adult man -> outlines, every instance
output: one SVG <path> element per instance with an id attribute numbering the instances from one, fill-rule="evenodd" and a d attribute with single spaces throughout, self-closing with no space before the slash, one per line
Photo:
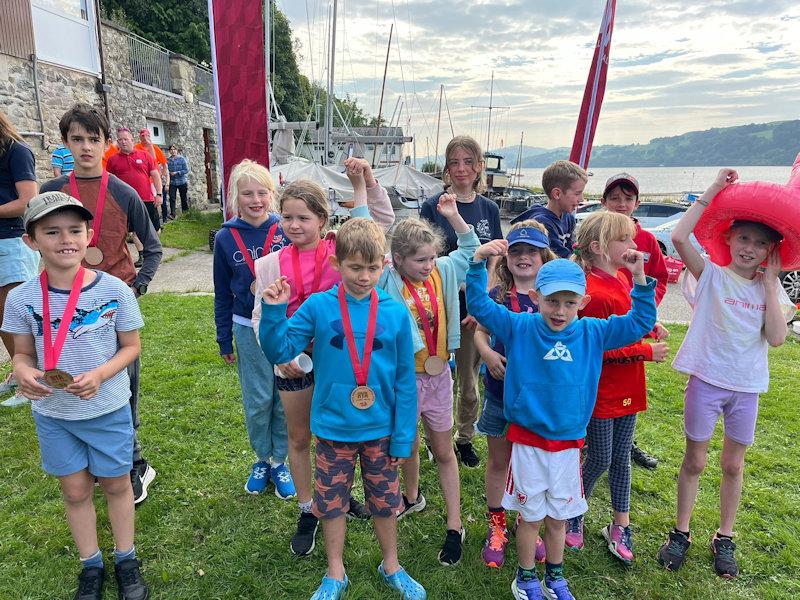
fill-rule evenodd
<path id="1" fill-rule="evenodd" d="M 169 189 L 170 177 L 167 158 L 159 146 L 152 144 L 149 128 L 142 128 L 139 132 L 139 136 L 140 142 L 134 146 L 135 149 L 144 151 L 151 154 L 156 162 L 161 175 L 162 185 L 162 189 L 165 193 Z"/>

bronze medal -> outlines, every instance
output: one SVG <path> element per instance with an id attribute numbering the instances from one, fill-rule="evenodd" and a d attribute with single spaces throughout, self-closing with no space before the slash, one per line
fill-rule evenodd
<path id="1" fill-rule="evenodd" d="M 255 296 L 257 287 L 256 285 L 256 281 L 255 280 L 251 283 L 250 288 L 250 290 L 253 295 Z"/>
<path id="2" fill-rule="evenodd" d="M 364 385 L 360 385 L 354 389 L 351 394 L 351 402 L 356 409 L 365 410 L 371 407 L 375 401 L 375 392 L 368 386 Z"/>
<path id="3" fill-rule="evenodd" d="M 431 376 L 438 376 L 444 371 L 446 362 L 443 359 L 436 355 L 427 357 L 424 363 L 424 369 L 427 374 Z"/>
<path id="4" fill-rule="evenodd" d="M 84 262 L 91 266 L 96 266 L 102 263 L 104 256 L 101 250 L 95 246 L 88 247 L 84 258 Z"/>
<path id="5" fill-rule="evenodd" d="M 44 374 L 42 378 L 45 384 L 54 389 L 64 389 L 74 381 L 72 376 L 67 372 L 60 369 L 52 369 L 44 372 Z"/>

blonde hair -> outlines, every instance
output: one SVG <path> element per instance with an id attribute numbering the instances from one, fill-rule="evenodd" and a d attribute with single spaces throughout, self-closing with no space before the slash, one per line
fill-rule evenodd
<path id="1" fill-rule="evenodd" d="M 472 187 L 476 193 L 481 194 L 487 190 L 486 177 L 484 170 L 485 161 L 482 149 L 476 140 L 469 136 L 455 136 L 448 144 L 445 151 L 443 174 L 442 178 L 446 188 L 452 187 L 452 182 L 449 173 L 449 161 L 453 153 L 460 148 L 468 152 L 472 157 L 478 170 Z"/>
<path id="2" fill-rule="evenodd" d="M 495 277 L 498 283 L 498 290 L 494 301 L 502 305 L 514 284 L 513 276 L 508 267 L 507 256 L 502 256 L 495 266 Z M 548 232 L 544 225 L 533 219 L 529 219 L 516 223 L 510 228 L 509 232 L 523 228 L 533 228 L 538 230 L 548 237 Z M 558 258 L 548 246 L 547 248 L 538 248 L 542 264 Z"/>
<path id="3" fill-rule="evenodd" d="M 238 185 L 240 181 L 249 180 L 253 181 L 265 187 L 270 193 L 270 200 L 268 208 L 269 213 L 275 211 L 274 203 L 275 187 L 271 176 L 267 168 L 255 161 L 249 159 L 245 159 L 233 167 L 229 177 L 228 195 L 227 198 L 229 210 L 234 215 L 238 215 L 239 202 L 238 201 Z"/>
<path id="4" fill-rule="evenodd" d="M 22 138 L 16 129 L 3 111 L 0 111 L 0 151 L 11 145 L 12 141 L 23 142 Z"/>
<path id="5" fill-rule="evenodd" d="M 564 191 L 570 187 L 573 182 L 580 180 L 584 182 L 588 182 L 588 176 L 585 170 L 575 163 L 567 160 L 559 160 L 554 162 L 545 169 L 542 176 L 542 187 L 549 199 L 554 188 L 558 188 Z"/>
<path id="6" fill-rule="evenodd" d="M 583 221 L 578 231 L 576 244 L 574 250 L 573 260 L 588 273 L 593 267 L 595 253 L 590 248 L 592 242 L 598 242 L 601 254 L 606 257 L 609 245 L 612 241 L 618 241 L 623 239 L 627 236 L 634 237 L 636 233 L 634 222 L 630 217 L 622 214 L 603 210 L 593 213 Z"/>
<path id="7" fill-rule="evenodd" d="M 401 221 L 393 230 L 391 238 L 391 252 L 393 264 L 397 265 L 396 257 L 404 258 L 415 254 L 422 245 L 432 245 L 436 253 L 440 253 L 444 246 L 444 236 L 440 231 L 431 226 L 429 222 L 416 218 L 408 218 Z"/>
<path id="8" fill-rule="evenodd" d="M 386 240 L 384 232 L 378 224 L 371 219 L 363 218 L 350 218 L 338 230 L 336 234 L 336 258 L 340 262 L 358 255 L 367 263 L 374 263 L 383 258 L 385 252 Z"/>
<path id="9" fill-rule="evenodd" d="M 330 214 L 326 192 L 319 185 L 312 181 L 308 180 L 298 180 L 287 185 L 281 192 L 279 199 L 279 211 L 282 212 L 284 204 L 287 200 L 296 199 L 304 202 L 309 210 L 323 222 L 322 232 L 328 229 Z"/>

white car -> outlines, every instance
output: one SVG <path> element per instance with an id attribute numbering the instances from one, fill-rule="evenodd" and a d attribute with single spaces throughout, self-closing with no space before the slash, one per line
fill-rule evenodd
<path id="1" fill-rule="evenodd" d="M 653 233 L 657 240 L 663 254 L 680 260 L 680 256 L 677 252 L 671 239 L 672 232 L 680 219 L 678 218 L 654 227 L 650 227 L 644 228 L 649 232 Z M 690 238 L 691 244 L 704 256 L 707 254 L 692 233 Z"/>

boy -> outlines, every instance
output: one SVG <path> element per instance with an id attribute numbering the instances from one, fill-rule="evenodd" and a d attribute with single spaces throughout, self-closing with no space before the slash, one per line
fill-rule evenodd
<path id="1" fill-rule="evenodd" d="M 634 241 L 637 249 L 643 253 L 645 274 L 656 279 L 655 301 L 658 307 L 666 292 L 667 286 L 668 274 L 665 261 L 655 236 L 650 232 L 643 229 L 633 214 L 640 204 L 638 179 L 627 173 L 619 173 L 609 178 L 606 183 L 602 198 L 601 203 L 606 210 L 623 214 L 633 219 L 636 230 Z M 640 466 L 649 469 L 655 469 L 658 463 L 657 459 L 640 448 L 634 440 L 631 452 L 631 459 Z M 668 332 L 665 328 L 657 326 L 656 331 L 659 335 L 656 339 L 660 341 L 668 336 Z M 622 269 L 623 273 L 632 285 L 632 277 L 628 269 Z"/>
<path id="2" fill-rule="evenodd" d="M 787 323 L 795 313 L 795 308 L 777 278 L 781 265 L 777 244 L 782 240 L 782 234 L 759 222 L 735 219 L 723 239 L 730 248 L 730 263 L 723 267 L 703 257 L 690 243 L 689 237 L 706 209 L 720 191 L 737 181 L 737 171 L 722 168 L 714 182 L 683 216 L 673 231 L 672 240 L 688 270 L 682 285 L 684 294 L 693 310 L 693 317 L 684 341 L 673 362 L 674 369 L 690 375 L 685 394 L 684 421 L 686 449 L 678 480 L 677 524 L 656 556 L 661 566 L 674 571 L 682 566 L 692 541 L 689 526 L 699 484 L 699 478 L 706 464 L 709 443 L 720 415 L 724 421 L 724 443 L 720 458 L 722 474 L 720 486 L 720 525 L 711 539 L 715 573 L 728 580 L 738 575 L 738 565 L 734 555 L 733 528 L 741 494 L 745 452 L 753 442 L 760 393 L 767 391 L 769 382 L 767 349 L 783 343 L 788 332 Z M 759 266 L 766 261 L 764 273 L 759 272 Z"/>
<path id="3" fill-rule="evenodd" d="M 548 231 L 550 247 L 556 255 L 562 258 L 568 258 L 573 254 L 574 234 L 576 221 L 573 213 L 584 199 L 583 194 L 588 178 L 585 170 L 575 163 L 565 160 L 558 160 L 547 167 L 542 176 L 542 185 L 548 200 L 546 206 L 534 206 L 511 220 L 512 224 L 528 219 L 535 219 L 544 225 Z"/>
<path id="4" fill-rule="evenodd" d="M 59 123 L 63 142 L 73 153 L 75 161 L 73 175 L 56 178 L 43 184 L 40 191 L 61 191 L 79 199 L 88 210 L 97 216 L 93 225 L 94 234 L 87 255 L 91 262 L 84 261 L 84 265 L 110 274 L 131 286 L 137 297 L 145 293 L 161 261 L 162 249 L 143 204 L 133 188 L 105 170 L 102 165 L 102 157 L 110 142 L 110 129 L 104 113 L 86 104 L 76 104 L 63 115 Z M 157 473 L 142 457 L 140 444 L 134 431 L 132 482 L 136 505 L 147 497 L 148 487 Z M 139 426 L 138 400 L 139 396 L 140 361 L 138 357 L 128 368 L 130 383 L 130 403 L 135 431 Z M 142 268 L 137 273 L 126 242 L 127 231 L 133 231 L 144 244 Z"/>
<path id="5" fill-rule="evenodd" d="M 108 274 L 85 269 L 81 264 L 94 231 L 88 226 L 94 215 L 75 199 L 61 192 L 48 192 L 32 198 L 23 217 L 26 233 L 22 238 L 33 250 L 41 252 L 45 267 L 43 274 L 14 289 L 8 296 L 2 329 L 14 335 L 16 348 L 12 366 L 22 394 L 31 400 L 44 471 L 59 478 L 67 519 L 83 565 L 75 600 L 100 600 L 105 571 L 97 537 L 93 499 L 95 476 L 106 498 L 115 545 L 115 572 L 121 600 L 145 600 L 150 594 L 140 574 L 134 546 L 134 505 L 130 478 L 133 432 L 131 413 L 127 403 L 130 389 L 126 367 L 140 355 L 139 329 L 144 325 L 134 294 L 124 282 Z"/>
<path id="6" fill-rule="evenodd" d="M 603 358 L 603 351 L 621 347 L 637 341 L 653 328 L 656 315 L 653 293 L 655 282 L 644 277 L 642 254 L 631 249 L 625 253 L 636 283 L 631 292 L 632 309 L 627 315 L 606 320 L 591 318 L 577 319 L 577 314 L 591 299 L 585 295 L 586 282 L 584 273 L 576 263 L 563 259 L 557 259 L 544 264 L 536 275 L 535 292 L 529 291 L 530 299 L 539 306 L 539 313 L 515 313 L 491 300 L 486 291 L 487 276 L 484 261 L 489 256 L 507 254 L 507 241 L 500 240 L 481 246 L 476 252 L 467 277 L 467 299 L 469 312 L 505 346 L 507 358 L 504 393 L 504 416 L 510 423 L 506 437 L 512 444 L 509 473 L 502 507 L 520 513 L 521 519 L 516 532 L 519 567 L 512 583 L 512 593 L 517 600 L 549 599 L 572 600 L 562 569 L 565 538 L 565 521 L 585 513 L 588 506 L 582 491 L 580 452 L 594 406 Z M 544 581 L 538 581 L 535 568 L 536 542 L 542 520 L 546 523 L 543 537 L 547 560 Z"/>
<path id="7" fill-rule="evenodd" d="M 335 256 L 330 257 L 331 266 L 342 274 L 342 282 L 328 291 L 312 294 L 288 321 L 285 317 L 290 288 L 282 277 L 264 291 L 259 336 L 262 349 L 272 364 L 288 363 L 314 340 L 315 385 L 311 408 L 311 429 L 317 438 L 315 488 L 312 511 L 322 521 L 329 570 L 311 600 L 338 600 L 349 586 L 342 559 L 348 509 L 356 459 L 360 459 L 366 500 L 383 553 L 383 561 L 378 569 L 385 582 L 408 600 L 426 599 L 425 589 L 408 575 L 398 562 L 396 512 L 401 506 L 397 466 L 410 456 L 417 429 L 417 399 L 411 326 L 406 308 L 376 286 L 384 267 L 385 234 L 374 221 L 354 217 L 338 230 Z"/>

